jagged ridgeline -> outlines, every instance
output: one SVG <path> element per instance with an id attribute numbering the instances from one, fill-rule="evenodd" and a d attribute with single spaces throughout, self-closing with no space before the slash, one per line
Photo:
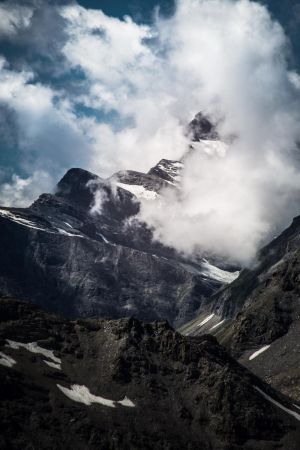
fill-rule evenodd
<path id="1" fill-rule="evenodd" d="M 201 258 L 188 259 L 152 239 L 152 231 L 136 218 L 140 208 L 140 201 L 154 200 L 158 198 L 163 188 L 180 189 L 180 175 L 184 165 L 184 157 L 182 161 L 162 160 L 146 174 L 129 170 L 120 172 L 105 180 L 96 175 L 81 169 L 70 169 L 59 183 L 54 194 L 43 194 L 28 208 L 0 208 L 0 295 L 12 296 L 31 301 L 50 311 L 58 312 L 67 317 L 81 317 L 98 316 L 116 318 L 133 315 L 143 320 L 166 319 L 172 324 L 178 326 L 193 318 L 204 300 L 218 290 L 222 286 L 235 278 L 237 274 L 229 267 L 221 266 L 213 260 Z M 208 144 L 219 139 L 214 127 L 202 114 L 198 114 L 189 126 L 188 133 L 191 138 L 191 151 L 197 151 L 197 146 L 203 141 Z M 100 198 L 101 208 L 96 203 Z"/>

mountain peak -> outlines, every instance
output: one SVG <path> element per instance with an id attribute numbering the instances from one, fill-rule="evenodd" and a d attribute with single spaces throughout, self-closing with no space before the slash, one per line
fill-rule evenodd
<path id="1" fill-rule="evenodd" d="M 191 136 L 191 141 L 208 140 L 218 140 L 219 136 L 215 125 L 210 121 L 208 117 L 201 112 L 198 112 L 195 117 L 190 123 L 188 127 L 188 131 Z"/>

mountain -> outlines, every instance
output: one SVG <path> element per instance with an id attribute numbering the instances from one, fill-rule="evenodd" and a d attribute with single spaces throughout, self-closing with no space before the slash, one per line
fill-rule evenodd
<path id="1" fill-rule="evenodd" d="M 117 318 L 133 315 L 144 320 L 166 319 L 172 324 L 177 326 L 194 317 L 204 299 L 237 276 L 225 266 L 216 267 L 214 261 L 187 259 L 172 249 L 152 240 L 152 232 L 137 218 L 141 201 L 155 201 L 165 187 L 179 189 L 180 175 L 184 165 L 184 161 L 172 161 L 163 159 L 146 174 L 129 170 L 116 173 L 108 179 L 103 179 L 87 171 L 75 168 L 68 171 L 58 184 L 55 194 L 43 194 L 28 208 L 0 208 L 0 295 L 16 297 L 34 302 L 49 311 L 59 312 L 68 318 L 102 316 Z M 200 136 L 209 145 L 208 137 L 216 136 L 213 126 L 201 115 L 197 115 L 188 130 L 192 143 L 199 142 Z"/>
<path id="2" fill-rule="evenodd" d="M 216 336 L 220 342 L 226 346 L 230 352 L 249 368 L 278 389 L 297 400 L 300 400 L 300 370 L 299 366 L 300 350 L 300 283 L 300 217 L 296 217 L 293 222 L 281 235 L 274 239 L 259 252 L 257 264 L 251 269 L 243 270 L 235 281 L 212 296 L 203 308 L 201 315 L 196 319 L 180 328 L 182 332 L 191 335 L 210 333 Z"/>
<path id="3" fill-rule="evenodd" d="M 275 391 L 230 357 L 213 336 L 185 337 L 176 332 L 164 320 L 146 324 L 132 317 L 116 320 L 94 319 L 66 320 L 42 311 L 28 302 L 11 299 L 0 299 L 0 449 L 85 449 L 110 450 L 152 449 L 253 450 L 270 450 L 274 449 L 297 450 L 300 439 L 300 406 L 292 405 L 288 399 Z"/>

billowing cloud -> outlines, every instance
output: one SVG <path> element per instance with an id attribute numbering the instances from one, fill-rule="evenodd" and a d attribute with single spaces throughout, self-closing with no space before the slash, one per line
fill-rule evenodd
<path id="1" fill-rule="evenodd" d="M 30 25 L 33 13 L 33 10 L 29 7 L 16 4 L 10 5 L 8 8 L 5 4 L 0 6 L 0 36 L 12 37 L 17 34 L 21 29 L 27 29 Z"/>
<path id="2" fill-rule="evenodd" d="M 234 136 L 225 152 L 209 154 L 198 149 L 186 161 L 180 196 L 167 190 L 154 208 L 150 201 L 142 207 L 142 217 L 155 231 L 155 237 L 185 253 L 215 252 L 235 261 L 247 263 L 254 257 L 257 247 L 299 212 L 299 98 L 299 75 L 288 68 L 286 58 L 289 51 L 289 43 L 281 26 L 272 19 L 264 6 L 249 0 L 179 0 L 174 14 L 168 18 L 157 17 L 151 25 L 136 24 L 128 17 L 123 20 L 106 16 L 102 11 L 89 10 L 74 3 L 64 6 L 56 5 L 50 10 L 36 2 L 35 7 L 12 8 L 6 3 L 6 18 L 0 34 L 26 37 L 26 41 L 34 46 L 35 61 L 31 55 L 18 59 L 2 59 L 0 71 L 0 106 L 10 111 L 16 132 L 20 166 L 25 173 L 15 175 L 11 186 L 22 186 L 22 180 L 31 180 L 35 173 L 48 173 L 48 185 L 71 166 L 80 166 L 106 177 L 118 169 L 147 170 L 161 158 L 178 159 L 186 152 L 188 143 L 185 133 L 186 125 L 200 109 L 218 122 L 219 133 L 225 141 Z M 46 24 L 43 39 L 38 39 L 42 23 Z M 24 204 L 21 187 L 16 202 Z M 43 53 L 51 55 L 43 64 Z M 35 190 L 27 190 L 26 200 L 30 193 L 36 195 Z M 6 179 L 5 192 L 10 192 Z M 10 196 L 2 194 L 5 201 Z M 41 41 L 41 46 L 32 44 Z"/>
<path id="3" fill-rule="evenodd" d="M 2 203 L 8 206 L 12 206 L 27 207 L 31 203 L 33 199 L 36 199 L 41 192 L 47 192 L 52 189 L 54 181 L 48 173 L 44 171 L 35 171 L 31 176 L 26 178 L 22 178 L 14 173 L 12 179 L 10 183 L 3 183 L 0 187 L 0 196 Z"/>
<path id="4" fill-rule="evenodd" d="M 258 247 L 289 222 L 292 216 L 299 213 L 299 190 L 300 186 L 299 153 L 300 130 L 299 85 L 297 74 L 289 72 L 285 58 L 288 43 L 281 27 L 272 21 L 266 9 L 255 3 L 247 1 L 191 1 L 180 2 L 175 16 L 168 21 L 161 24 L 164 42 L 170 44 L 169 63 L 180 80 L 187 80 L 200 104 L 211 116 L 221 120 L 219 130 L 222 136 L 235 135 L 236 139 L 230 144 L 225 155 L 209 155 L 204 152 L 194 152 L 186 164 L 181 195 L 177 197 L 171 190 L 162 198 L 160 208 L 145 203 L 143 210 L 143 218 L 154 227 L 156 237 L 184 252 L 212 251 L 245 264 L 253 259 Z"/>

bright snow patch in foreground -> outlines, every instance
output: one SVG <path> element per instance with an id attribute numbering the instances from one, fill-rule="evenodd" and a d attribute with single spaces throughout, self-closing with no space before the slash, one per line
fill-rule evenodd
<path id="1" fill-rule="evenodd" d="M 116 402 L 119 404 L 126 407 L 135 407 L 135 405 L 130 399 L 125 396 L 123 400 Z"/>
<path id="2" fill-rule="evenodd" d="M 262 353 L 266 351 L 270 346 L 271 345 L 267 345 L 265 346 L 260 349 L 256 351 L 252 354 L 250 355 L 249 360 L 252 360 Z"/>
<path id="3" fill-rule="evenodd" d="M 89 389 L 83 385 L 76 385 L 78 384 L 71 385 L 71 389 L 69 389 L 58 384 L 57 383 L 57 387 L 70 399 L 77 402 L 82 403 L 86 405 L 91 405 L 92 403 L 96 403 L 113 408 L 116 407 L 116 404 L 120 404 L 127 407 L 135 407 L 134 403 L 126 397 L 121 401 L 116 402 L 112 400 L 106 399 L 100 396 L 96 396 L 90 393 Z"/>
<path id="4" fill-rule="evenodd" d="M 0 365 L 11 368 L 17 362 L 14 359 L 7 355 L 1 352 L 0 353 Z"/>
<path id="5" fill-rule="evenodd" d="M 210 314 L 212 315 L 207 316 L 201 323 L 196 326 L 200 327 L 203 326 L 205 324 L 213 318 L 214 314 Z"/>
<path id="6" fill-rule="evenodd" d="M 254 386 L 257 391 L 266 399 L 287 413 L 291 415 L 299 421 L 300 421 L 300 414 L 292 410 L 291 410 L 269 396 L 260 389 L 258 387 Z"/>
<path id="7" fill-rule="evenodd" d="M 118 187 L 120 187 L 130 192 L 135 195 L 138 199 L 152 200 L 159 196 L 158 195 L 155 191 L 145 189 L 145 187 L 141 185 L 133 185 L 117 182 L 119 183 L 116 183 Z"/>
<path id="8" fill-rule="evenodd" d="M 44 364 L 45 363 L 52 368 L 59 370 L 61 370 L 61 364 L 52 362 L 51 361 L 43 360 Z"/>
<path id="9" fill-rule="evenodd" d="M 36 342 L 28 343 L 27 344 L 14 341 L 10 340 L 7 340 L 8 346 L 14 349 L 17 349 L 24 348 L 29 351 L 33 353 L 41 354 L 46 357 L 50 359 L 56 363 L 61 364 L 61 359 L 55 356 L 53 351 L 40 347 Z"/>

